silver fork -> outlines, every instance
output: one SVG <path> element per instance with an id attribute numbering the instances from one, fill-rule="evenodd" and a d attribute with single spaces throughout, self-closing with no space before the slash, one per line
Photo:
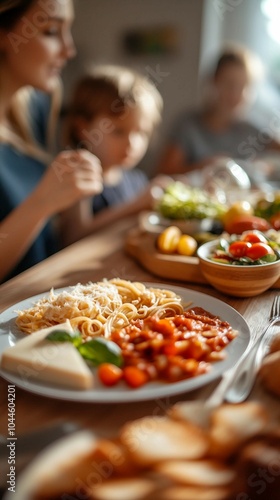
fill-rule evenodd
<path id="1" fill-rule="evenodd" d="M 256 375 L 271 339 L 270 328 L 280 320 L 280 295 L 277 295 L 274 299 L 270 313 L 269 322 L 267 326 L 261 334 L 256 339 L 253 343 L 249 344 L 246 350 L 241 357 L 239 361 L 235 366 L 224 373 L 222 380 L 210 397 L 206 402 L 208 406 L 215 406 L 225 400 L 231 403 L 239 403 L 245 400 L 249 395 L 253 387 L 255 381 Z"/>

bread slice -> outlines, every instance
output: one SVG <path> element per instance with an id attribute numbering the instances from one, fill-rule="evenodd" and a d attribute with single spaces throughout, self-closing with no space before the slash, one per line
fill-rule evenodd
<path id="1" fill-rule="evenodd" d="M 207 430 L 209 426 L 210 420 L 210 416 L 213 408 L 207 406 L 203 401 L 197 400 L 192 401 L 184 401 L 176 403 L 169 409 L 168 414 L 172 419 L 180 420 L 191 423 Z"/>
<path id="2" fill-rule="evenodd" d="M 230 491 L 226 488 L 210 488 L 190 486 L 174 486 L 165 489 L 160 496 L 160 500 L 228 500 Z"/>
<path id="3" fill-rule="evenodd" d="M 201 429 L 186 423 L 172 420 L 167 417 L 150 416 L 127 423 L 121 430 L 120 435 L 120 439 L 128 449 L 136 463 L 143 464 L 150 464 L 165 460 L 176 459 L 195 459 L 202 458 L 206 453 L 208 449 L 208 441 Z"/>
<path id="4" fill-rule="evenodd" d="M 234 480 L 235 474 L 233 470 L 227 466 L 215 460 L 182 461 L 174 460 L 173 461 L 163 462 L 156 466 L 156 470 L 174 481 L 183 484 L 207 487 L 217 487 L 229 485 Z"/>
<path id="5" fill-rule="evenodd" d="M 147 498 L 155 490 L 156 486 L 154 481 L 145 478 L 133 477 L 124 477 L 126 478 L 113 479 L 96 486 L 88 490 L 88 493 L 93 496 L 88 497 L 97 500 L 143 500 Z"/>
<path id="6" fill-rule="evenodd" d="M 273 435 L 254 440 L 244 447 L 238 457 L 237 472 L 237 480 L 235 484 L 234 499 L 242 498 L 266 500 L 279 500 L 280 484 L 280 447 L 279 432 L 273 437 Z"/>
<path id="7" fill-rule="evenodd" d="M 234 405 L 230 404 L 224 404 L 218 407 L 212 412 L 210 429 L 209 434 L 211 442 L 210 449 L 211 455 L 223 458 L 227 458 L 238 450 L 241 445 L 252 436 L 262 431 L 269 421 L 269 416 L 264 408 L 260 403 L 252 401 L 246 402 Z"/>
<path id="8" fill-rule="evenodd" d="M 107 464 L 108 473 L 103 472 L 103 476 L 107 478 L 117 476 L 133 476 L 139 471 L 139 467 L 134 464 L 128 451 L 126 447 L 122 444 L 118 438 L 111 439 L 99 438 L 98 443 L 95 461 L 102 464 Z"/>
<path id="9" fill-rule="evenodd" d="M 280 385 L 279 381 L 280 373 L 280 351 L 277 350 L 273 352 L 265 357 L 260 368 L 259 373 L 260 378 L 266 389 L 277 396 L 280 396 Z"/>
<path id="10" fill-rule="evenodd" d="M 80 499 L 84 493 L 85 489 L 89 485 L 88 481 L 92 472 L 98 441 L 92 432 L 83 430 L 58 440 L 42 451 L 32 462 L 18 480 L 16 489 L 15 500 L 48 500 L 55 499 L 60 496 L 63 492 L 71 494 L 76 495 Z"/>
<path id="11" fill-rule="evenodd" d="M 280 351 L 280 331 L 273 336 L 273 337 L 269 350 L 270 353 L 274 353 L 275 352 Z"/>
<path id="12" fill-rule="evenodd" d="M 13 346 L 7 348 L 3 351 L 1 361 L 1 369 L 14 373 L 24 381 L 32 380 L 45 382 L 53 384 L 57 386 L 67 387 L 73 389 L 88 389 L 92 387 L 94 382 L 93 374 L 76 348 L 71 342 L 55 342 L 46 340 L 47 335 L 55 330 L 63 330 L 69 333 L 73 332 L 70 322 L 68 320 L 66 323 L 43 329 L 31 334 L 20 340 Z"/>

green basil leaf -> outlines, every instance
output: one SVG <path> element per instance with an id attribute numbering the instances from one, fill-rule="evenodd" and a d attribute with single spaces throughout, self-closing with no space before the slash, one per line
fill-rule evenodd
<path id="1" fill-rule="evenodd" d="M 97 366 L 102 363 L 110 363 L 120 367 L 123 363 L 122 355 L 120 347 L 112 341 L 108 340 L 98 337 L 85 342 L 77 347 L 80 353 L 86 360 L 90 361 Z"/>
<path id="2" fill-rule="evenodd" d="M 75 330 L 73 334 L 72 334 L 63 330 L 56 329 L 58 330 L 54 330 L 49 334 L 47 335 L 46 339 L 51 340 L 49 341 L 64 342 L 70 342 L 75 345 L 74 346 L 78 347 L 82 342 L 82 338 L 80 332 Z"/>

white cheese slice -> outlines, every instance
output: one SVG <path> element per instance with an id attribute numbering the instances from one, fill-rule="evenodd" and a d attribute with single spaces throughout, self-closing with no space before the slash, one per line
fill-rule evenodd
<path id="1" fill-rule="evenodd" d="M 31 379 L 39 381 L 49 382 L 55 385 L 68 387 L 74 389 L 88 389 L 92 387 L 94 381 L 93 374 L 76 348 L 69 342 L 55 342 L 46 340 L 46 336 L 53 330 L 63 330 L 71 333 L 73 330 L 69 321 L 65 323 L 37 331 L 18 341 L 14 346 L 6 348 L 2 353 L 1 364 L 1 368 L 14 373 L 27 381 Z"/>

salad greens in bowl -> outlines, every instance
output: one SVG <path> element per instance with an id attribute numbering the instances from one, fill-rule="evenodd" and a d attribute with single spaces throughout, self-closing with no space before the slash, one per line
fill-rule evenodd
<path id="1" fill-rule="evenodd" d="M 229 238 L 221 237 L 211 254 L 209 256 L 210 260 L 224 264 L 237 266 L 260 265 L 274 262 L 280 259 L 280 247 L 278 243 L 261 232 L 256 230 L 242 232 L 242 235 L 231 235 Z"/>
<path id="2" fill-rule="evenodd" d="M 206 243 L 198 248 L 197 252 L 200 268 L 204 276 L 209 283 L 217 289 L 229 295 L 240 297 L 246 297 L 258 295 L 272 286 L 280 277 L 280 262 L 279 245 L 259 231 L 247 231 L 239 235 L 233 235 Z"/>
<path id="3" fill-rule="evenodd" d="M 207 218 L 220 220 L 226 211 L 226 206 L 220 203 L 213 197 L 201 189 L 189 186 L 181 182 L 177 181 L 168 186 L 159 201 L 157 207 L 158 212 L 164 217 L 172 220 L 199 219 L 203 219 Z"/>
<path id="4" fill-rule="evenodd" d="M 183 233 L 191 235 L 198 233 L 212 232 L 216 234 L 220 234 L 222 230 L 222 215 L 226 212 L 227 208 L 206 192 L 199 188 L 189 186 L 180 181 L 174 181 L 168 185 L 163 193 L 156 203 L 153 212 L 142 212 L 139 217 L 140 227 L 149 232 L 158 233 L 162 232 L 168 226 L 175 225 L 180 228 Z"/>

